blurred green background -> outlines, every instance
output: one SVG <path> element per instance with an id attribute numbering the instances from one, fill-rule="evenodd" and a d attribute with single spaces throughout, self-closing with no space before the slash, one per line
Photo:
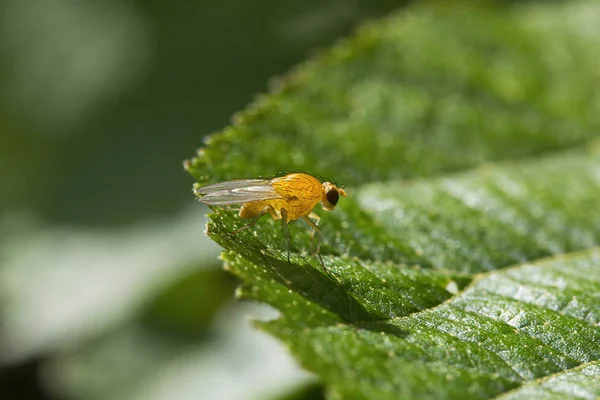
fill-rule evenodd
<path id="1" fill-rule="evenodd" d="M 318 398 L 322 394 L 309 375 L 301 371 L 277 342 L 252 328 L 247 317 L 269 317 L 275 314 L 268 309 L 232 301 L 236 281 L 220 269 L 217 247 L 203 235 L 205 209 L 191 197 L 191 178 L 184 173 L 180 163 L 202 145 L 203 136 L 227 126 L 230 116 L 250 102 L 256 93 L 267 91 L 269 80 L 349 32 L 362 20 L 386 14 L 405 3 L 389 0 L 223 1 L 77 0 L 48 1 L 1 0 L 0 7 L 0 391 L 3 399 L 251 399 L 274 398 L 299 391 L 294 398 Z"/>

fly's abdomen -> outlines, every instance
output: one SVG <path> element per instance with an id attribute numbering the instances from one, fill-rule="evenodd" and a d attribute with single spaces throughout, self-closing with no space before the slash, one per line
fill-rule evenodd
<path id="1" fill-rule="evenodd" d="M 276 220 L 281 219 L 281 214 L 280 212 L 281 208 L 289 208 L 288 203 L 284 200 L 272 199 L 274 200 L 266 200 L 244 203 L 241 207 L 239 211 L 239 217 L 246 219 L 251 219 L 259 217 L 265 214 L 270 213 L 273 219 Z M 288 215 L 288 222 L 290 219 Z"/>
<path id="2" fill-rule="evenodd" d="M 262 215 L 267 212 L 267 205 L 265 201 L 256 201 L 254 202 L 249 202 L 242 205 L 239 211 L 239 217 L 246 219 L 252 219 Z"/>

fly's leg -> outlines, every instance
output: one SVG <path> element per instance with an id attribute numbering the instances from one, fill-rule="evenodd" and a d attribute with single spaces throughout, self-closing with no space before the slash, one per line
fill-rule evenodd
<path id="1" fill-rule="evenodd" d="M 311 236 L 311 254 L 319 253 L 320 247 L 320 240 L 321 240 L 320 236 L 317 242 L 317 246 L 316 251 L 314 245 L 314 238 L 317 234 L 321 235 L 321 230 L 318 225 L 320 218 L 316 213 L 310 213 L 308 217 L 303 217 L 308 224 L 312 228 L 310 238 Z"/>
<path id="2" fill-rule="evenodd" d="M 320 219 L 317 214 L 312 213 L 308 216 L 303 217 L 304 219 L 313 229 L 311 233 L 311 253 L 316 254 L 319 260 L 324 271 L 328 274 L 330 273 L 325 266 L 320 254 L 321 236 L 321 232 L 320 228 L 317 224 Z M 313 248 L 314 236 L 318 234 L 318 239 L 317 244 L 316 251 L 313 252 Z M 314 218 L 317 221 L 313 221 Z"/>
<path id="3" fill-rule="evenodd" d="M 287 243 L 287 253 L 288 263 L 290 263 L 290 254 L 291 236 L 289 230 L 287 219 L 288 219 L 287 211 L 283 208 L 281 208 L 280 212 L 283 229 L 286 237 Z"/>
<path id="4" fill-rule="evenodd" d="M 259 214 L 255 217 L 246 225 L 232 232 L 234 234 L 236 234 L 255 225 L 258 220 L 264 215 L 266 211 Z"/>

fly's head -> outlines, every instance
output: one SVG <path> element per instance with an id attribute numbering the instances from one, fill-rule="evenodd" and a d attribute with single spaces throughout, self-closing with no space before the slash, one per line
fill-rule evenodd
<path id="1" fill-rule="evenodd" d="M 339 200 L 340 195 L 342 196 L 346 196 L 345 190 L 337 187 L 337 186 L 330 182 L 325 182 L 322 184 L 324 189 L 321 202 L 325 210 L 330 211 L 334 210 Z"/>

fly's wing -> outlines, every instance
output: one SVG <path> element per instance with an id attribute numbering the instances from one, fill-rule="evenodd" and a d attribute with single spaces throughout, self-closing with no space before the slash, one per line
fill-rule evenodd
<path id="1" fill-rule="evenodd" d="M 202 187 L 195 190 L 196 194 L 200 194 L 205 195 L 219 191 L 254 186 L 261 186 L 270 185 L 270 181 L 263 179 L 240 179 L 236 180 L 232 180 L 213 184 Z"/>
<path id="2" fill-rule="evenodd" d="M 218 183 L 196 189 L 196 194 L 204 196 L 199 199 L 202 203 L 213 206 L 221 206 L 241 204 L 256 201 L 284 198 L 276 192 L 269 180 L 255 179 L 241 179 Z"/>

